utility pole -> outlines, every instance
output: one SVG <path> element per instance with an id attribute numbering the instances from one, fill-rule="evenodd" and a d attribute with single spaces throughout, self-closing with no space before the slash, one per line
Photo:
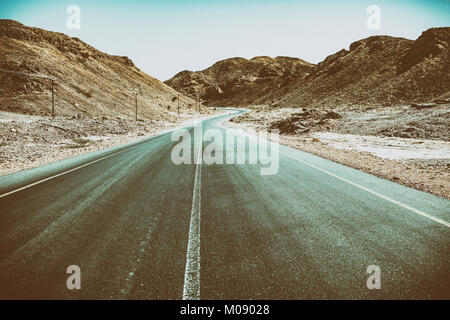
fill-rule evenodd
<path id="1" fill-rule="evenodd" d="M 135 120 L 137 123 L 138 119 L 138 94 L 142 92 L 141 91 L 140 87 L 136 87 L 134 90 L 135 96 Z"/>
<path id="2" fill-rule="evenodd" d="M 55 114 L 54 95 L 54 90 L 55 92 L 54 85 L 54 81 L 52 78 L 51 82 L 52 80 L 52 89 L 51 87 L 52 95 L 52 110 L 51 115 L 52 113 L 52 119 L 54 119 Z"/>
<path id="3" fill-rule="evenodd" d="M 136 90 L 135 101 L 135 120 L 137 123 L 138 119 L 138 93 Z"/>
<path id="4" fill-rule="evenodd" d="M 199 103 L 198 100 L 199 102 L 198 94 L 197 92 L 196 97 L 196 101 L 197 111 L 199 111 Z"/>
<path id="5" fill-rule="evenodd" d="M 180 101 L 179 92 L 178 94 L 178 98 L 177 96 L 178 104 L 178 110 L 177 108 L 178 112 L 178 118 L 180 115 Z"/>

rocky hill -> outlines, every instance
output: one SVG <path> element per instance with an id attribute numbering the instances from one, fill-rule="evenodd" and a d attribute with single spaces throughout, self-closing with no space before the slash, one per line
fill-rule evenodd
<path id="1" fill-rule="evenodd" d="M 298 59 L 282 57 L 275 58 L 261 57 L 250 60 L 235 58 L 222 61 L 205 70 L 198 72 L 183 71 L 165 83 L 176 89 L 191 96 L 198 93 L 211 105 L 232 106 L 267 105 L 273 107 L 315 107 L 382 106 L 428 102 L 434 99 L 444 99 L 450 97 L 450 28 L 446 28 L 433 28 L 426 31 L 416 40 L 412 40 L 387 36 L 374 36 L 354 42 L 350 46 L 348 51 L 344 49 L 328 57 L 316 66 Z"/>
<path id="2" fill-rule="evenodd" d="M 0 20 L 0 110 L 5 111 L 37 115 L 50 115 L 52 78 L 55 80 L 56 116 L 69 116 L 118 118 L 133 118 L 135 110 L 135 89 L 140 87 L 139 101 L 139 118 L 167 120 L 175 117 L 177 106 L 177 92 L 168 86 L 138 69 L 129 58 L 110 55 L 99 51 L 78 39 L 62 34 L 25 26 L 13 20 Z M 195 113 L 194 108 L 195 101 L 187 97 L 180 95 L 182 113 Z"/>
<path id="3" fill-rule="evenodd" d="M 392 105 L 427 102 L 436 98 L 446 98 L 450 96 L 450 28 L 435 28 L 425 31 L 416 41 L 386 36 L 375 36 L 354 42 L 350 46 L 349 51 L 343 50 L 326 58 L 323 62 L 319 63 L 315 72 L 304 79 L 290 84 L 291 90 L 277 103 L 281 106 L 325 106 L 330 107 L 352 105 Z"/>
<path id="4" fill-rule="evenodd" d="M 241 106 L 261 103 L 281 97 L 286 92 L 287 84 L 296 80 L 298 81 L 309 75 L 315 68 L 315 66 L 300 59 L 287 57 L 256 57 L 250 60 L 242 58 L 233 58 L 220 61 L 205 70 L 196 72 L 188 71 L 183 71 L 179 73 L 165 83 L 179 91 L 192 97 L 198 97 L 208 105 L 217 106 Z"/>

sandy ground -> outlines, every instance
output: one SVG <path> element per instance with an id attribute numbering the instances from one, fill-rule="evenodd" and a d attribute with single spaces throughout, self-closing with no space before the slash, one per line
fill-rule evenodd
<path id="1" fill-rule="evenodd" d="M 187 125 L 193 118 L 187 114 L 180 122 L 172 123 L 157 120 L 136 122 L 128 119 L 114 119 L 94 118 L 78 119 L 58 117 L 51 119 L 47 117 L 35 116 L 4 112 L 0 112 L 0 176 L 28 169 L 93 151 L 100 150 L 146 138 L 168 130 Z M 211 117 L 210 114 L 199 118 Z"/>
<path id="2" fill-rule="evenodd" d="M 279 143 L 308 152 L 357 169 L 398 183 L 403 185 L 450 199 L 450 143 L 445 141 L 421 140 L 410 138 L 389 138 L 373 136 L 364 136 L 323 132 L 315 132 L 307 134 L 283 134 L 279 136 Z M 256 130 L 264 130 L 258 123 L 250 122 L 242 122 L 238 123 L 226 121 L 222 124 L 227 127 L 239 128 L 247 131 Z"/>
<path id="3" fill-rule="evenodd" d="M 446 141 L 408 138 L 368 136 L 363 135 L 345 134 L 330 132 L 316 132 L 311 134 L 312 137 L 317 139 L 321 142 L 342 150 L 356 150 L 370 153 L 381 158 L 396 160 L 420 159 L 424 160 L 439 159 L 446 160 L 450 159 L 450 142 Z"/>

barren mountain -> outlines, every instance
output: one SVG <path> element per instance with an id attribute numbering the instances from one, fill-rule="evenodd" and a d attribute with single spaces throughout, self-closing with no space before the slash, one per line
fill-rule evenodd
<path id="1" fill-rule="evenodd" d="M 438 98 L 450 98 L 450 28 L 446 28 L 433 28 L 426 31 L 416 40 L 412 40 L 387 36 L 374 36 L 354 42 L 350 46 L 349 50 L 344 49 L 328 57 L 316 66 L 295 58 L 280 57 L 276 58 L 260 57 L 250 60 L 235 58 L 221 61 L 209 68 L 199 72 L 183 71 L 165 83 L 176 89 L 191 96 L 198 93 L 210 105 L 230 106 L 268 105 L 274 107 L 340 107 L 364 105 L 369 106 L 381 106 L 425 102 Z"/>
<path id="2" fill-rule="evenodd" d="M 450 96 L 450 28 L 433 28 L 426 31 L 415 41 L 387 36 L 375 36 L 354 42 L 350 46 L 349 51 L 343 50 L 326 58 L 323 62 L 319 63 L 315 73 L 298 82 L 290 84 L 292 90 L 277 103 L 281 106 L 326 106 L 330 107 L 352 105 L 385 105 L 407 104 L 413 102 L 426 102 L 439 97 L 444 98 Z"/>
<path id="3" fill-rule="evenodd" d="M 250 60 L 242 58 L 232 58 L 220 61 L 205 70 L 196 72 L 190 71 L 183 71 L 179 73 L 165 83 L 179 91 L 194 98 L 198 96 L 203 101 L 208 105 L 217 106 L 241 106 L 262 103 L 279 97 L 286 93 L 287 85 L 295 80 L 298 81 L 304 78 L 314 70 L 315 66 L 300 59 L 287 57 L 278 57 L 274 58 L 266 57 L 256 57 Z"/>
<path id="4" fill-rule="evenodd" d="M 138 97 L 140 119 L 174 119 L 177 106 L 177 92 L 160 81 L 149 76 L 137 68 L 129 58 L 109 55 L 99 51 L 78 39 L 62 34 L 25 26 L 13 20 L 0 20 L 0 110 L 12 112 L 39 115 L 50 115 L 52 78 L 55 82 L 56 116 L 72 116 L 79 115 L 87 117 L 133 118 L 135 110 L 135 88 L 141 88 Z M 180 105 L 183 112 L 194 113 L 195 101 L 180 95 Z"/>

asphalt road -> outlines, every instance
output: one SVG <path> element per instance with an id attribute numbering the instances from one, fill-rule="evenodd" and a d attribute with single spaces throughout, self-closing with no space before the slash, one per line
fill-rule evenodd
<path id="1" fill-rule="evenodd" d="M 77 299 L 177 299 L 187 298 L 216 299 L 382 299 L 430 298 L 450 299 L 450 201 L 394 183 L 285 146 L 279 146 L 279 169 L 275 175 L 261 175 L 261 164 L 174 164 L 170 155 L 176 143 L 169 132 L 137 143 L 88 154 L 20 173 L 0 177 L 0 298 Z M 81 269 L 81 290 L 68 290 L 66 268 L 75 264 Z M 370 290 L 365 286 L 369 275 L 366 271 L 369 265 L 378 265 L 381 271 L 381 288 Z M 216 124 L 227 115 L 203 121 L 203 130 L 216 129 L 225 134 L 224 128 Z M 247 145 L 234 147 L 248 155 L 250 151 Z M 233 131 L 226 137 L 243 136 L 241 132 Z M 197 147 L 192 140 L 192 159 Z M 202 149 L 206 148 L 210 142 L 204 141 Z"/>

